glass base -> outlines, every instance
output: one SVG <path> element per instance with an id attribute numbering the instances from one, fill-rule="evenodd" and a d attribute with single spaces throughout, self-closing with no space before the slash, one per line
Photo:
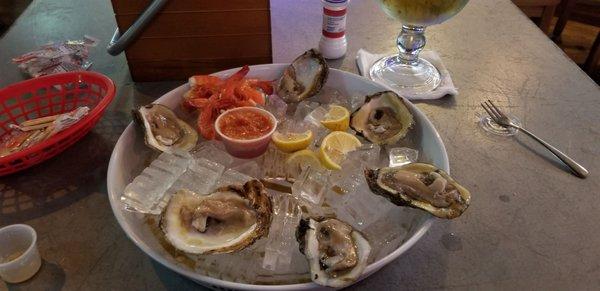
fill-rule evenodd
<path id="1" fill-rule="evenodd" d="M 496 123 L 487 115 L 484 115 L 480 118 L 479 123 L 480 127 L 487 132 L 495 135 L 504 136 L 512 136 L 516 134 L 518 130 L 512 127 L 505 127 L 501 126 Z M 521 124 L 519 119 L 512 115 L 507 115 L 511 120 L 514 123 L 520 126 Z"/>
<path id="2" fill-rule="evenodd" d="M 426 60 L 421 58 L 412 66 L 400 60 L 398 54 L 384 57 L 376 62 L 371 68 L 369 74 L 371 79 L 385 84 L 401 93 L 416 95 L 431 92 L 439 86 L 441 79 L 439 72 L 436 67 Z"/>

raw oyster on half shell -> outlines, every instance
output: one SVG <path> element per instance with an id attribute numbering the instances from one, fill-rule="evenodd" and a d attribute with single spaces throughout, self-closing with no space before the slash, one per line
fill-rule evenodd
<path id="1" fill-rule="evenodd" d="M 470 201 L 470 192 L 453 179 L 446 173 L 432 165 L 421 163 L 413 163 L 398 167 L 389 167 L 377 169 L 366 169 L 365 174 L 367 182 L 373 193 L 380 195 L 388 199 L 395 204 L 401 206 L 407 206 L 424 210 L 438 217 L 449 219 L 455 218 L 461 215 L 468 208 Z"/>
<path id="2" fill-rule="evenodd" d="M 214 193 L 207 195 L 199 195 L 186 190 L 181 190 L 172 196 L 161 218 L 161 227 L 167 240 L 177 249 L 187 253 L 196 254 L 209 254 L 230 253 L 243 249 L 268 233 L 272 216 L 272 207 L 271 202 L 262 183 L 257 180 L 252 180 L 241 186 L 228 186 L 217 189 Z"/>
<path id="3" fill-rule="evenodd" d="M 311 275 L 311 279 L 316 283 L 325 286 L 340 288 L 348 286 L 355 282 L 363 272 L 366 267 L 369 256 L 371 250 L 371 246 L 361 233 L 355 230 L 345 222 L 332 218 L 316 219 L 309 218 L 301 220 L 296 233 L 296 237 L 299 243 L 300 250 L 307 258 L 309 264 Z"/>
<path id="4" fill-rule="evenodd" d="M 187 151 L 191 150 L 196 144 L 198 139 L 198 135 L 195 129 L 194 129 L 184 121 L 178 118 L 175 113 L 165 106 L 160 104 L 150 104 L 141 107 L 133 111 L 134 119 L 143 128 L 145 141 L 146 145 L 163 152 L 167 152 L 171 153 L 176 150 Z"/>
<path id="5" fill-rule="evenodd" d="M 317 50 L 311 49 L 295 59 L 285 70 L 282 76 L 279 80 L 276 89 L 277 95 L 288 103 L 294 103 L 299 102 L 318 93 L 326 82 L 328 74 L 328 66 L 325 60 Z"/>
<path id="6" fill-rule="evenodd" d="M 384 91 L 366 97 L 365 102 L 360 108 L 351 115 L 350 126 L 359 134 L 363 136 L 368 140 L 373 143 L 382 145 L 395 143 L 406 135 L 409 129 L 414 124 L 413 117 L 403 99 L 395 93 L 391 91 Z"/>

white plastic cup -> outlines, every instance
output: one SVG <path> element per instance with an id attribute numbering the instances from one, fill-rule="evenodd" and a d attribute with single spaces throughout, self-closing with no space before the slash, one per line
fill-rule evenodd
<path id="1" fill-rule="evenodd" d="M 25 281 L 35 275 L 41 266 L 41 258 L 37 246 L 37 235 L 35 231 L 31 226 L 23 224 L 15 224 L 4 227 L 0 229 L 0 277 L 5 281 L 9 283 L 17 283 Z"/>

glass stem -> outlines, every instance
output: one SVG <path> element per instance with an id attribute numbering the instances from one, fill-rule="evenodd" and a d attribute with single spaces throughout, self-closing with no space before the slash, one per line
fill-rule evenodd
<path id="1" fill-rule="evenodd" d="M 421 50 L 425 47 L 426 39 L 424 34 L 425 30 L 425 27 L 419 26 L 403 25 L 400 33 L 397 39 L 397 46 L 399 50 L 399 61 L 407 65 L 416 65 L 419 61 L 418 57 Z"/>

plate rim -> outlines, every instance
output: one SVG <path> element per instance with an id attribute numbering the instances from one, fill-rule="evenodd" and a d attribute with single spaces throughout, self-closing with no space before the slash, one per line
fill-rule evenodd
<path id="1" fill-rule="evenodd" d="M 280 285 L 262 285 L 234 282 L 220 279 L 190 271 L 168 261 L 161 255 L 153 250 L 140 239 L 134 236 L 132 228 L 126 221 L 122 213 L 121 205 L 113 199 L 112 186 L 116 172 L 113 168 L 120 156 L 116 149 L 120 143 L 124 142 L 125 133 L 134 130 L 132 120 L 119 137 L 112 151 L 107 171 L 107 192 L 112 211 L 119 225 L 130 240 L 148 256 L 170 270 L 182 275 L 202 285 L 206 284 L 239 290 L 307 290 L 325 287 L 312 282 Z M 369 264 L 359 279 L 354 284 L 368 277 L 406 252 L 420 240 L 432 225 L 435 218 L 430 215 L 408 240 L 404 242 L 401 246 L 379 260 Z M 409 100 L 402 97 L 411 109 L 424 120 L 427 125 L 433 129 L 435 139 L 440 144 L 442 151 L 442 165 L 438 166 L 449 173 L 449 161 L 445 145 L 434 125 L 424 113 Z M 363 79 L 384 90 L 389 90 L 380 84 L 362 76 L 344 70 L 329 68 L 329 70 L 357 79 Z M 276 70 L 289 65 L 288 63 L 274 63 L 248 66 L 252 69 L 265 69 Z M 167 92 L 151 103 L 162 103 L 167 96 L 189 85 L 185 83 Z M 242 67 L 238 67 L 217 72 L 210 75 L 228 76 Z"/>

